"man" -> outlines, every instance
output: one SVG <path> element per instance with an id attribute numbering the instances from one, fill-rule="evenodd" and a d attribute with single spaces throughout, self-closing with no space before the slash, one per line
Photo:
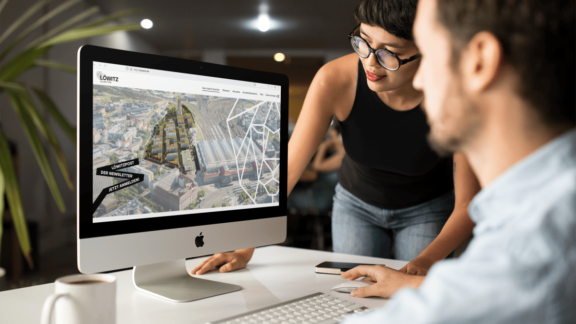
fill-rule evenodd
<path id="1" fill-rule="evenodd" d="M 378 283 L 352 292 L 357 297 L 394 295 L 386 307 L 367 315 L 349 319 L 346 323 L 502 323 L 576 323 L 576 196 L 575 45 L 574 0 L 420 0 L 414 28 L 416 42 L 423 56 L 413 84 L 425 93 L 425 109 L 430 127 L 430 143 L 439 151 L 461 152 L 466 155 L 483 188 L 469 205 L 470 218 L 475 222 L 474 237 L 466 252 L 458 259 L 439 262 L 431 268 L 426 277 L 412 276 L 384 267 L 358 267 L 342 275 L 350 279 L 366 276 Z"/>

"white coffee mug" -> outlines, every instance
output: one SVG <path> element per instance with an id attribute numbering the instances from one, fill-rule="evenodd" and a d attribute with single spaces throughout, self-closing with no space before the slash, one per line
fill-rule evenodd
<path id="1" fill-rule="evenodd" d="M 55 282 L 55 292 L 45 301 L 42 313 L 41 320 L 41 324 L 50 324 L 54 315 L 54 323 L 61 324 L 102 324 L 100 323 L 112 324 L 116 323 L 116 277 L 106 274 L 93 274 L 91 275 L 72 275 L 59 278 Z"/>

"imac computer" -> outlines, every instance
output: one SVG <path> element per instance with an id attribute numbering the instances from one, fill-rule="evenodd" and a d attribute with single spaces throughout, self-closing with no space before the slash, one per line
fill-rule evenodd
<path id="1" fill-rule="evenodd" d="M 288 89 L 288 78 L 283 75 L 168 57 L 105 48 L 87 45 L 78 49 L 78 140 L 77 180 L 78 268 L 83 273 L 94 273 L 134 267 L 133 280 L 137 289 L 171 301 L 186 302 L 239 290 L 239 286 L 196 278 L 189 275 L 185 267 L 185 259 L 239 249 L 279 243 L 285 241 L 287 228 L 286 205 Z"/>

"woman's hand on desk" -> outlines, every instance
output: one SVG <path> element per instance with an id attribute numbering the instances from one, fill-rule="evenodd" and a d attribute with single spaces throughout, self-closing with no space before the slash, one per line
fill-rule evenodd
<path id="1" fill-rule="evenodd" d="M 398 271 L 412 275 L 418 275 L 422 276 L 426 275 L 428 271 L 431 267 L 436 261 L 426 257 L 419 256 L 413 260 Z"/>
<path id="2" fill-rule="evenodd" d="M 250 260 L 254 252 L 254 248 L 245 249 L 239 250 L 233 252 L 221 253 L 216 254 L 203 261 L 202 263 L 191 270 L 191 274 L 200 275 L 209 271 L 217 267 L 220 267 L 219 270 L 222 273 L 245 268 L 247 264 Z"/>
<path id="3" fill-rule="evenodd" d="M 345 279 L 353 280 L 365 276 L 365 280 L 376 282 L 372 285 L 355 289 L 351 293 L 352 296 L 361 298 L 374 296 L 388 298 L 392 296 L 398 289 L 405 287 L 419 287 L 425 277 L 409 275 L 385 266 L 377 265 L 375 266 L 358 266 L 342 274 L 341 277 Z"/>

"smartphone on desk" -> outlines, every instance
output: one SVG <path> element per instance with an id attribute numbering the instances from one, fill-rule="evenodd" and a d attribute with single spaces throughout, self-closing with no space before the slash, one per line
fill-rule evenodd
<path id="1" fill-rule="evenodd" d="M 322 274 L 335 274 L 339 275 L 351 269 L 361 265 L 376 265 L 374 264 L 353 263 L 341 262 L 332 262 L 323 262 L 317 265 L 314 272 Z"/>

